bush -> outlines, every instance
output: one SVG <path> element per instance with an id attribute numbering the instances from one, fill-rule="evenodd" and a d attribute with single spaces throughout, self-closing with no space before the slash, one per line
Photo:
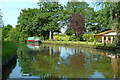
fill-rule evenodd
<path id="1" fill-rule="evenodd" d="M 91 42 L 95 41 L 94 34 L 94 33 L 90 34 L 84 34 L 82 37 L 83 39 L 89 41 L 90 42 L 91 40 Z"/>
<path id="2" fill-rule="evenodd" d="M 44 40 L 44 37 L 42 36 L 40 36 L 40 40 Z"/>
<path id="3" fill-rule="evenodd" d="M 72 29 L 67 29 L 65 32 L 65 34 L 69 36 L 73 35 Z"/>
<path id="4" fill-rule="evenodd" d="M 112 43 L 108 43 L 107 42 L 106 47 L 116 47 L 116 44 L 114 43 L 110 44 Z"/>
<path id="5" fill-rule="evenodd" d="M 55 37 L 54 35 L 54 40 L 60 41 L 60 38 L 57 34 Z"/>
<path id="6" fill-rule="evenodd" d="M 66 35 L 64 39 L 64 41 L 69 41 L 69 36 Z"/>

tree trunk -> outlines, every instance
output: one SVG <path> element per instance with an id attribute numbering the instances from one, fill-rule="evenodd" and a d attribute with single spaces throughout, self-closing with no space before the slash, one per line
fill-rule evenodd
<path id="1" fill-rule="evenodd" d="M 52 31 L 51 38 L 52 40 L 53 38 L 53 33 Z"/>
<path id="2" fill-rule="evenodd" d="M 51 34 L 52 32 L 50 30 L 49 35 L 49 40 L 51 40 Z"/>

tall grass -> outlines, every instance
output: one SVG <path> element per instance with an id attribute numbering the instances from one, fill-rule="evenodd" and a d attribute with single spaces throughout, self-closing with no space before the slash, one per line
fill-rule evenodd
<path id="1" fill-rule="evenodd" d="M 6 61 L 8 59 L 16 54 L 17 48 L 17 44 L 13 42 L 7 41 L 3 41 L 2 44 L 2 62 Z"/>

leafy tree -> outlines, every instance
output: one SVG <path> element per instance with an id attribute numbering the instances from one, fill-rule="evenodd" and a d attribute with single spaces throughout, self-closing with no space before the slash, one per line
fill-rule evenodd
<path id="1" fill-rule="evenodd" d="M 80 34 L 83 34 L 85 32 L 86 28 L 84 27 L 85 23 L 83 16 L 78 13 L 74 13 L 72 16 L 69 26 L 70 27 L 71 27 L 74 32 L 76 37 Z"/>
<path id="2" fill-rule="evenodd" d="M 21 10 L 20 16 L 18 18 L 18 25 L 19 29 L 18 29 L 20 33 L 20 39 L 26 40 L 28 36 L 33 36 L 37 35 L 40 36 L 45 36 L 43 37 L 47 36 L 45 35 L 50 36 L 50 40 L 51 38 L 51 36 L 54 31 L 59 31 L 60 29 L 64 24 L 65 19 L 69 16 L 64 17 L 64 14 L 62 13 L 66 13 L 68 12 L 64 10 L 63 7 L 64 6 L 60 6 L 62 5 L 57 3 L 59 2 L 40 2 L 38 3 L 40 7 L 39 9 L 33 8 L 35 9 L 29 9 L 31 8 Z M 48 33 L 49 31 L 49 35 Z"/>
<path id="3" fill-rule="evenodd" d="M 8 37 L 9 33 L 8 32 L 13 28 L 12 25 L 8 24 L 7 26 L 3 27 L 2 28 L 2 37 L 4 41 L 4 38 L 8 38 L 9 36 Z"/>
<path id="4" fill-rule="evenodd" d="M 40 7 L 40 9 L 43 11 L 41 12 L 48 13 L 46 14 L 50 16 L 47 16 L 47 18 L 45 22 L 46 22 L 43 27 L 43 31 L 44 29 L 46 31 L 47 29 L 50 33 L 49 34 L 50 37 L 49 38 L 51 41 L 51 36 L 52 32 L 60 30 L 60 29 L 63 25 L 64 24 L 64 20 L 66 19 L 64 15 L 65 11 L 66 12 L 63 8 L 64 7 L 60 5 L 62 4 L 58 4 L 58 2 L 40 2 L 38 3 Z"/>
<path id="5" fill-rule="evenodd" d="M 8 40 L 18 42 L 19 40 L 19 35 L 20 35 L 18 31 L 17 32 L 17 28 L 15 28 L 11 29 L 8 33 L 8 37 L 9 35 Z"/>
<path id="6" fill-rule="evenodd" d="M 76 1 L 78 2 L 72 1 L 74 2 L 68 2 L 66 7 L 65 5 L 65 9 L 69 11 L 70 11 L 72 12 L 68 14 L 72 16 L 73 13 L 79 13 L 83 16 L 85 21 L 85 25 L 86 29 L 90 27 L 94 26 L 94 20 L 95 16 L 92 15 L 95 15 L 95 12 L 93 8 L 89 7 L 89 3 L 88 5 L 87 2 L 82 2 Z M 71 19 L 70 17 L 69 20 Z"/>

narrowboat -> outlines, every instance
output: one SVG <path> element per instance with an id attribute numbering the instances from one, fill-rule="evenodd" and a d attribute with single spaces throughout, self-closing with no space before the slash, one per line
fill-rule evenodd
<path id="1" fill-rule="evenodd" d="M 28 37 L 27 42 L 41 42 L 40 37 Z"/>

